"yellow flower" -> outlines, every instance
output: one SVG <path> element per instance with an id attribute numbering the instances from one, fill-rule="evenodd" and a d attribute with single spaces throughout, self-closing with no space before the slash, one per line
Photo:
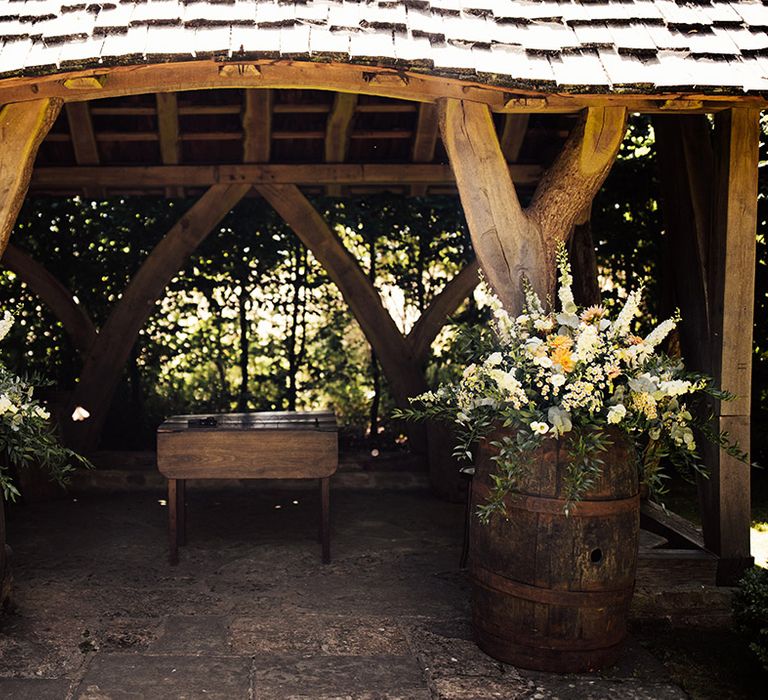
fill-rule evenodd
<path id="1" fill-rule="evenodd" d="M 600 320 L 605 316 L 606 312 L 605 308 L 600 305 L 593 305 L 584 310 L 581 315 L 581 320 L 586 323 L 590 323 L 596 320 Z"/>
<path id="2" fill-rule="evenodd" d="M 547 341 L 549 345 L 553 350 L 564 349 L 569 350 L 573 345 L 573 340 L 571 337 L 564 335 L 554 335 L 548 337 Z"/>
<path id="3" fill-rule="evenodd" d="M 551 357 L 553 363 L 560 366 L 564 372 L 571 372 L 574 368 L 575 364 L 570 350 L 566 347 L 557 347 L 552 354 Z"/>

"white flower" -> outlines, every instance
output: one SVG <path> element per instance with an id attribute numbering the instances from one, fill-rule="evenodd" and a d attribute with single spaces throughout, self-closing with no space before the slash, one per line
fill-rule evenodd
<path id="1" fill-rule="evenodd" d="M 90 417 L 90 413 L 82 406 L 77 406 L 74 410 L 71 417 L 73 421 L 77 422 L 86 420 Z"/>
<path id="2" fill-rule="evenodd" d="M 677 325 L 677 318 L 672 318 L 664 321 L 657 326 L 652 332 L 648 334 L 644 340 L 644 343 L 651 348 L 655 348 Z"/>
<path id="3" fill-rule="evenodd" d="M 598 335 L 598 331 L 596 327 L 592 325 L 587 325 L 582 330 L 577 340 L 574 352 L 574 356 L 577 361 L 588 363 L 595 357 L 600 347 L 600 339 Z"/>
<path id="4" fill-rule="evenodd" d="M 549 381 L 553 386 L 558 387 L 562 386 L 567 380 L 564 374 L 558 372 L 553 374 L 549 377 Z"/>
<path id="5" fill-rule="evenodd" d="M 572 430 L 572 425 L 571 418 L 569 413 L 557 407 L 552 407 L 548 409 L 548 420 L 552 427 L 552 432 L 556 435 L 561 435 Z"/>
<path id="6" fill-rule="evenodd" d="M 46 409 L 41 406 L 35 406 L 34 411 L 36 415 L 44 420 L 48 420 L 50 417 L 50 413 Z"/>
<path id="7" fill-rule="evenodd" d="M 14 321 L 13 316 L 6 310 L 3 317 L 0 321 L 0 341 L 5 337 L 12 326 Z"/>
<path id="8" fill-rule="evenodd" d="M 533 363 L 544 368 L 550 369 L 553 365 L 553 361 L 549 357 L 545 355 L 541 355 L 534 358 Z"/>
<path id="9" fill-rule="evenodd" d="M 485 359 L 484 364 L 485 367 L 493 367 L 501 364 L 502 360 L 502 354 L 499 352 L 494 352 Z"/>
<path id="10" fill-rule="evenodd" d="M 11 408 L 16 409 L 13 403 L 7 395 L 2 395 L 0 398 L 0 415 L 10 412 L 14 412 L 16 411 Z"/>
<path id="11" fill-rule="evenodd" d="M 625 417 L 627 412 L 626 407 L 622 404 L 618 404 L 610 407 L 607 416 L 607 422 L 613 424 L 617 424 Z"/>
<path id="12" fill-rule="evenodd" d="M 532 431 L 536 434 L 542 435 L 546 434 L 549 430 L 549 426 L 545 422 L 535 421 L 529 424 Z"/>
<path id="13" fill-rule="evenodd" d="M 658 389 L 664 394 L 670 396 L 679 396 L 690 392 L 693 386 L 691 382 L 683 380 L 671 380 L 667 381 L 660 381 Z"/>
<path id="14" fill-rule="evenodd" d="M 653 376 L 646 372 L 636 377 L 629 379 L 628 383 L 630 388 L 637 393 L 647 393 L 652 394 L 659 390 L 658 378 Z"/>
<path id="15" fill-rule="evenodd" d="M 637 312 L 642 296 L 642 288 L 634 291 L 629 294 L 625 303 L 616 320 L 612 325 L 610 334 L 614 337 L 626 335 L 629 331 L 631 323 Z"/>
<path id="16" fill-rule="evenodd" d="M 548 332 L 552 330 L 554 326 L 554 320 L 550 317 L 545 317 L 534 320 L 534 329 L 541 331 Z"/>
<path id="17" fill-rule="evenodd" d="M 575 313 L 563 312 L 556 315 L 557 322 L 562 326 L 570 327 L 575 329 L 579 327 L 580 321 L 579 317 Z"/>

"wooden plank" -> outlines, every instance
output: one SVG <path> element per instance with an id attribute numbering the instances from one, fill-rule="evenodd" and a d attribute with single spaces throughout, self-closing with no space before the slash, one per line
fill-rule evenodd
<path id="1" fill-rule="evenodd" d="M 668 589 L 678 586 L 716 586 L 718 562 L 717 556 L 705 551 L 690 549 L 660 549 L 641 550 L 638 557 L 636 580 L 636 585 L 640 587 L 646 586 L 657 589 L 660 585 Z"/>
<path id="2" fill-rule="evenodd" d="M 28 188 L 35 158 L 39 147 L 58 115 L 62 104 L 58 99 L 39 99 L 29 102 L 14 104 L 6 104 L 0 111 L 0 142 L 2 146 L 0 153 L 0 256 L 4 251 Z"/>
<path id="3" fill-rule="evenodd" d="M 330 476 L 336 471 L 338 463 L 338 438 L 336 432 L 299 430 L 215 431 L 189 431 L 182 433 L 158 433 L 158 470 L 168 478 L 215 478 L 256 479 L 273 478 L 282 479 L 321 478 Z"/>
<path id="4" fill-rule="evenodd" d="M 178 165 L 181 161 L 181 151 L 178 115 L 178 103 L 176 93 L 157 93 L 156 98 L 158 129 L 157 133 L 159 141 L 162 165 Z M 167 197 L 184 197 L 183 187 L 169 186 L 165 188 Z"/>
<path id="5" fill-rule="evenodd" d="M 35 189 L 47 189 L 60 188 L 68 190 L 90 186 L 101 186 L 117 189 L 144 189 L 178 185 L 190 187 L 206 187 L 218 184 L 244 183 L 261 184 L 343 184 L 347 185 L 412 184 L 446 185 L 455 183 L 455 179 L 450 166 L 445 164 L 354 164 L 208 165 L 158 166 L 39 167 L 33 171 L 31 186 Z M 512 165 L 507 167 L 510 175 L 519 185 L 534 185 L 541 175 L 541 168 L 537 165 Z"/>
<path id="6" fill-rule="evenodd" d="M 273 101 L 273 92 L 269 90 L 254 90 L 245 90 L 245 100 L 242 120 L 243 130 L 243 163 L 268 163 L 271 155 Z"/>
<path id="7" fill-rule="evenodd" d="M 0 261 L 2 266 L 14 272 L 24 284 L 46 304 L 61 323 L 75 348 L 82 354 L 87 353 L 95 341 L 97 330 L 86 310 L 76 302 L 72 293 L 46 268 L 11 243 L 9 243 Z"/>
<path id="8" fill-rule="evenodd" d="M 336 93 L 333 106 L 327 120 L 326 127 L 324 150 L 324 159 L 326 163 L 342 163 L 346 160 L 358 98 L 356 94 Z M 329 185 L 326 189 L 326 193 L 330 196 L 339 196 L 342 188 L 338 185 Z"/>
<path id="9" fill-rule="evenodd" d="M 414 134 L 411 156 L 412 161 L 418 163 L 431 163 L 434 159 L 436 146 L 439 133 L 437 105 L 429 103 L 422 103 L 419 108 L 416 130 Z M 428 185 L 413 185 L 411 189 L 411 196 L 426 196 Z"/>
<path id="10" fill-rule="evenodd" d="M 504 126 L 500 140 L 501 149 L 508 162 L 517 162 L 528 128 L 530 114 L 509 114 L 505 116 Z"/>
<path id="11" fill-rule="evenodd" d="M 664 537 L 676 548 L 691 548 L 704 550 L 705 546 L 701 531 L 694 526 L 691 522 L 675 513 L 666 509 L 655 503 L 645 500 L 641 505 L 641 528 Z"/>

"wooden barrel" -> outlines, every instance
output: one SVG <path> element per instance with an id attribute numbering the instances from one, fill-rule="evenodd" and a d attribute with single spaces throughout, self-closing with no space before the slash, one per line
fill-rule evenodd
<path id="1" fill-rule="evenodd" d="M 530 466 L 517 491 L 506 498 L 507 516 L 494 515 L 486 526 L 475 517 L 476 506 L 487 501 L 495 449 L 488 444 L 506 434 L 499 430 L 479 446 L 472 488 L 472 521 L 470 539 L 470 567 L 473 584 L 473 621 L 477 644 L 492 657 L 524 668 L 560 672 L 578 672 L 602 668 L 616 661 L 626 634 L 626 622 L 634 585 L 637 557 L 639 522 L 638 480 L 635 454 L 619 431 L 609 433 L 612 445 L 604 455 L 603 476 L 565 516 L 562 480 L 568 465 L 567 444 L 549 439 L 529 457 Z"/>

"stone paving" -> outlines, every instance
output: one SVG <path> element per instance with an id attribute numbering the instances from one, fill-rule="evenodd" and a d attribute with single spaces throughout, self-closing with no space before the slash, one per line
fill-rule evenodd
<path id="1" fill-rule="evenodd" d="M 321 566 L 316 524 L 317 498 L 315 492 L 245 490 L 189 492 L 189 544 L 181 550 L 181 565 L 172 569 L 166 562 L 165 508 L 160 494 L 139 493 L 71 499 L 16 508 L 9 516 L 9 538 L 14 551 L 14 600 L 10 611 L 0 618 L 0 698 L 29 699 L 245 698 L 428 700 L 640 698 L 658 700 L 686 698 L 685 694 L 667 680 L 663 666 L 633 641 L 618 666 L 600 675 L 562 676 L 530 672 L 496 662 L 479 651 L 470 639 L 468 581 L 458 569 L 463 509 L 414 492 L 333 492 L 333 563 Z"/>

